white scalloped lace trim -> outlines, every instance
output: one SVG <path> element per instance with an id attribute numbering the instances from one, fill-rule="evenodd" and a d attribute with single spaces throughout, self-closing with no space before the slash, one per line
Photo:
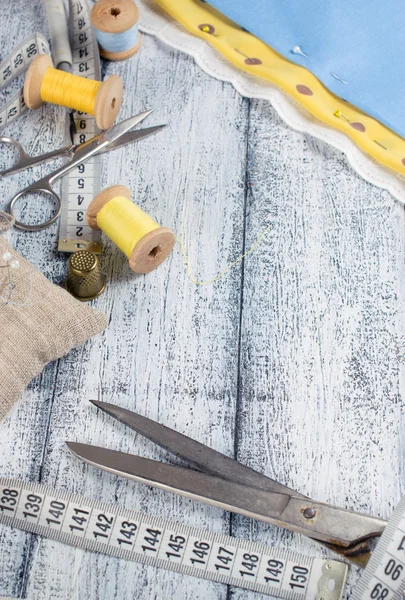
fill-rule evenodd
<path id="1" fill-rule="evenodd" d="M 214 48 L 203 40 L 190 34 L 179 24 L 156 5 L 153 0 L 138 0 L 141 10 L 140 27 L 141 31 L 155 36 L 169 45 L 192 56 L 200 67 L 210 75 L 220 80 L 231 83 L 240 94 L 246 97 L 265 99 L 270 101 L 272 105 L 287 124 L 297 130 L 308 133 L 345 153 L 350 164 L 357 173 L 367 181 L 381 188 L 388 190 L 396 199 L 405 204 L 405 178 L 375 161 L 360 150 L 354 142 L 341 132 L 331 129 L 313 116 L 298 103 L 273 84 L 244 72 L 234 66 Z"/>

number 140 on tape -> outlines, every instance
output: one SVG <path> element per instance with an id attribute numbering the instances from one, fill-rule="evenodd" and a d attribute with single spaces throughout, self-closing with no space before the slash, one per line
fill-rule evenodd
<path id="1" fill-rule="evenodd" d="M 51 539 L 93 551 L 97 551 L 126 559 L 260 592 L 291 600 L 341 600 L 348 566 L 340 562 L 317 559 L 268 547 L 264 545 L 196 529 L 112 505 L 84 498 L 45 486 L 13 480 L 0 479 L 0 523 L 35 533 Z"/>

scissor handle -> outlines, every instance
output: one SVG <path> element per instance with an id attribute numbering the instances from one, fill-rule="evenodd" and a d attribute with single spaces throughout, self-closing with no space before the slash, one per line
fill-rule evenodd
<path id="1" fill-rule="evenodd" d="M 39 231 L 44 229 L 51 225 L 60 217 L 61 211 L 61 200 L 58 194 L 55 193 L 49 182 L 50 177 L 45 177 L 20 191 L 13 197 L 10 203 L 9 208 L 10 213 L 15 220 L 14 226 L 19 229 L 26 231 Z M 16 219 L 14 212 L 14 208 L 17 202 L 24 196 L 37 192 L 50 196 L 54 199 L 56 205 L 54 215 L 47 221 L 36 225 L 26 224 Z"/>

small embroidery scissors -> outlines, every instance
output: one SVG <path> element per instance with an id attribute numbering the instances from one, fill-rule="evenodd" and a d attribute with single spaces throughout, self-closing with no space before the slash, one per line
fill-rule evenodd
<path id="1" fill-rule="evenodd" d="M 73 169 L 98 154 L 113 150 L 146 137 L 160 130 L 164 125 L 157 126 L 135 131 L 129 131 L 149 115 L 153 110 L 149 110 L 125 120 L 98 134 L 82 144 L 72 145 L 41 155 L 32 157 L 26 153 L 20 143 L 13 139 L 6 137 L 0 137 L 0 143 L 12 145 L 17 149 L 19 155 L 15 164 L 9 169 L 0 172 L 0 176 L 10 175 L 37 164 L 60 157 L 67 157 L 72 160 L 64 165 L 20 191 L 11 200 L 9 210 L 13 218 L 15 218 L 14 211 L 17 202 L 24 196 L 34 193 L 41 193 L 52 197 L 55 203 L 55 212 L 49 220 L 39 224 L 26 224 L 15 219 L 15 227 L 28 231 L 36 231 L 44 229 L 52 224 L 60 217 L 61 209 L 61 198 L 52 188 L 53 183 Z"/>
<path id="2" fill-rule="evenodd" d="M 91 400 L 95 406 L 171 453 L 193 465 L 198 471 L 155 461 L 138 456 L 80 443 L 66 442 L 75 456 L 96 467 L 115 474 L 236 513 L 298 532 L 322 543 L 355 564 L 364 567 L 372 554 L 368 541 L 381 535 L 387 523 L 381 519 L 314 501 L 246 466 L 190 438 L 156 422 L 125 409 L 111 404 Z"/>

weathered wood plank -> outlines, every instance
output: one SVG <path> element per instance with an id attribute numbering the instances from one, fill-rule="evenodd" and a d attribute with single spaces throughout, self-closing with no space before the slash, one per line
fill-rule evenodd
<path id="1" fill-rule="evenodd" d="M 188 58 L 145 35 L 142 52 L 129 62 L 109 64 L 106 71 L 122 74 L 128 99 L 120 115 L 124 118 L 151 106 L 156 109 L 148 124 L 168 122 L 167 130 L 133 147 L 103 158 L 103 184 L 125 183 L 132 189 L 134 201 L 184 239 L 198 277 L 210 278 L 241 253 L 244 241 L 245 170 L 249 185 L 246 240 L 247 249 L 269 222 L 274 226 L 259 249 L 216 286 L 196 287 L 187 278 L 179 247 L 162 267 L 146 277 L 134 277 L 119 251 L 109 245 L 102 261 L 111 284 L 96 304 L 112 317 L 106 333 L 48 368 L 28 389 L 21 404 L 1 427 L 0 473 L 44 482 L 212 530 L 225 532 L 320 556 L 320 547 L 304 538 L 188 501 L 86 468 L 65 451 L 65 439 L 82 440 L 165 460 L 168 456 L 94 410 L 86 400 L 94 396 L 127 406 L 187 433 L 257 469 L 317 499 L 388 517 L 400 494 L 403 469 L 403 409 L 404 211 L 391 197 L 356 177 L 338 152 L 286 127 L 266 102 L 242 100 L 230 86 L 207 77 Z M 0 594 L 17 596 L 27 591 L 29 600 L 140 598 L 218 599 L 228 597 L 250 599 L 259 595 L 199 580 L 88 553 L 0 527 Z M 31 151 L 41 153 L 63 143 L 63 109 L 48 107 L 24 117 L 5 133 L 17 138 Z M 14 245 L 54 281 L 63 280 L 65 258 L 54 251 L 57 227 L 37 234 L 12 233 Z M 0 33 L 3 55 L 28 31 L 45 30 L 43 6 L 17 0 Z M 0 182 L 3 202 L 37 175 L 41 169 Z M 353 569 L 349 585 L 358 578 Z"/>
<path id="2" fill-rule="evenodd" d="M 241 365 L 236 432 L 237 456 L 240 461 L 318 500 L 384 517 L 389 517 L 400 494 L 398 422 L 404 395 L 403 373 L 404 357 L 403 317 L 405 306 L 403 267 L 404 263 L 404 210 L 391 197 L 355 176 L 340 153 L 287 127 L 267 103 L 253 100 L 250 111 L 249 163 L 250 171 L 246 235 L 248 247 L 269 223 L 272 228 L 259 250 L 245 261 L 244 272 L 243 311 L 241 330 Z M 235 516 L 232 520 L 232 534 L 315 555 L 323 555 L 320 547 L 306 538 Z M 255 596 L 237 589 L 232 597 L 246 599 Z M 353 568 L 350 577 L 351 585 L 358 577 Z M 350 585 L 345 597 L 350 598 Z"/>
<path id="3" fill-rule="evenodd" d="M 88 398 L 97 397 L 129 407 L 171 425 L 226 453 L 232 453 L 238 363 L 237 348 L 240 305 L 240 267 L 216 287 L 197 287 L 188 280 L 179 246 L 165 264 L 144 278 L 130 273 L 125 257 L 110 245 L 102 261 L 109 280 L 108 290 L 96 304 L 110 316 L 110 324 L 104 335 L 60 361 L 42 475 L 44 482 L 155 514 L 225 533 L 229 531 L 229 515 L 219 510 L 115 478 L 85 467 L 68 453 L 65 446 L 66 439 L 82 440 L 165 459 L 164 453 L 95 411 L 88 403 Z M 247 109 L 247 103 L 228 85 L 223 85 L 201 72 L 192 60 L 145 36 L 142 52 L 133 61 L 109 66 L 107 71 L 123 74 L 125 89 L 131 90 L 121 117 L 127 117 L 149 107 L 156 107 L 149 124 L 168 122 L 168 127 L 159 135 L 106 159 L 104 163 L 104 184 L 123 183 L 129 186 L 136 202 L 161 223 L 172 227 L 185 242 L 192 263 L 203 277 L 212 276 L 242 252 Z M 135 588 L 138 598 L 225 598 L 227 587 L 60 546 L 41 539 L 32 564 L 27 590 L 29 598 L 106 598 L 133 598 Z"/>
<path id="4" fill-rule="evenodd" d="M 23 400 L 0 427 L 0 471 L 2 476 L 17 476 L 25 479 L 38 480 L 41 471 L 43 454 L 52 402 L 52 392 L 55 382 L 58 364 L 51 364 L 28 388 Z M 1 133 L 19 140 L 29 153 L 43 153 L 64 144 L 64 111 L 61 107 L 49 107 L 27 114 Z M 25 587 L 36 541 L 29 535 L 1 527 L 0 532 L 0 594 L 21 596 Z M 57 226 L 37 233 L 12 232 L 9 236 L 15 248 L 31 261 L 52 280 L 59 281 L 63 278 L 65 258 L 52 251 L 56 243 Z M 24 0 L 16 0 L 0 27 L 0 47 L 2 60 L 29 33 L 39 31 L 47 35 L 45 12 L 42 3 L 28 3 Z M 0 181 L 0 208 L 6 208 L 9 199 L 18 191 L 49 168 L 48 164 Z M 37 204 L 30 213 L 33 218 L 41 217 L 41 206 Z M 16 89 L 23 84 L 20 78 L 12 84 L 11 89 Z M 2 149 L 2 161 L 12 157 Z M 2 93 L 1 104 L 6 100 L 6 94 Z"/>

